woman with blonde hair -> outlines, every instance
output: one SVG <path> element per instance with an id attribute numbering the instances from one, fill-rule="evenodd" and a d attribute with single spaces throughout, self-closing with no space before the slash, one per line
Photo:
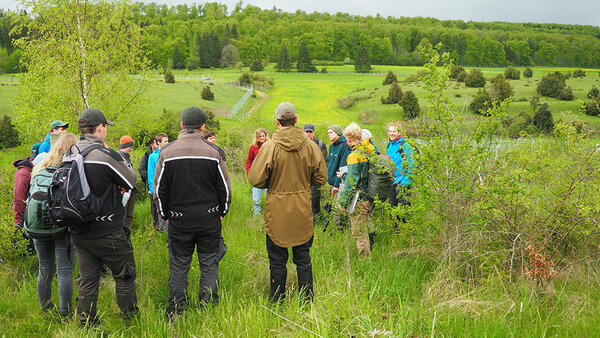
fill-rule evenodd
<path id="1" fill-rule="evenodd" d="M 58 283 L 59 303 L 59 315 L 64 316 L 71 315 L 72 309 L 73 281 L 74 249 L 71 242 L 69 232 L 65 231 L 55 238 L 47 239 L 34 239 L 34 243 L 39 261 L 39 269 L 37 285 L 39 302 L 44 313 L 50 310 L 54 307 L 51 298 L 51 286 L 55 271 L 55 263 Z M 45 174 L 46 172 L 51 173 L 60 165 L 66 152 L 78 141 L 78 137 L 71 133 L 66 133 L 59 138 L 51 147 L 46 158 L 36 165 L 32 171 L 32 182 L 36 181 L 36 176 Z"/>
<path id="2" fill-rule="evenodd" d="M 247 158 L 246 167 L 248 173 L 252 164 L 262 145 L 269 139 L 267 131 L 263 128 L 257 128 L 253 136 L 252 144 L 249 150 L 249 153 Z M 252 187 L 253 211 L 254 215 L 260 215 L 260 204 L 263 193 L 264 192 L 266 198 L 266 189 L 260 189 Z"/>

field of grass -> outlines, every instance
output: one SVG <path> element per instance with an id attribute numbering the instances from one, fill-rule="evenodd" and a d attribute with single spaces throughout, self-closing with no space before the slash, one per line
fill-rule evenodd
<path id="1" fill-rule="evenodd" d="M 275 74 L 270 64 L 264 75 L 275 78 L 275 86 L 264 90 L 271 99 L 251 98 L 242 109 L 246 113 L 252 106 L 263 104 L 258 111 L 241 121 L 230 121 L 221 115 L 221 134 L 216 138 L 231 146 L 231 138 L 244 137 L 235 156 L 228 159 L 232 178 L 233 201 L 231 211 L 223 221 L 223 234 L 228 250 L 220 266 L 220 304 L 202 310 L 198 305 L 199 271 L 195 257 L 189 274 L 191 303 L 188 311 L 171 325 L 164 316 L 169 292 L 166 236 L 152 230 L 148 199 L 140 199 L 136 205 L 132 237 L 137 267 L 138 300 L 141 311 L 140 321 L 129 327 L 123 326 L 114 294 L 114 281 L 109 277 L 102 282 L 98 307 L 103 329 L 111 336 L 236 336 L 251 337 L 274 336 L 296 337 L 333 336 L 517 336 L 522 337 L 557 336 L 596 336 L 599 331 L 600 283 L 596 258 L 563 263 L 560 275 L 543 287 L 524 275 L 508 276 L 502 268 L 482 279 L 463 278 L 458 271 L 449 271 L 439 258 L 441 253 L 435 245 L 415 244 L 410 229 L 397 234 L 390 231 L 389 221 L 375 213 L 375 226 L 378 234 L 371 258 L 360 262 L 353 243 L 349 263 L 345 260 L 349 241 L 347 229 L 324 233 L 316 229 L 312 255 L 315 279 L 315 300 L 304 305 L 297 296 L 295 265 L 288 263 L 288 298 L 283 306 L 274 306 L 268 303 L 268 265 L 262 219 L 252 216 L 250 186 L 239 162 L 244 161 L 251 132 L 258 124 L 274 130 L 273 111 L 280 101 L 290 101 L 297 107 L 301 124 L 310 122 L 324 127 L 317 129 L 318 136 L 324 138 L 325 125 L 332 123 L 345 124 L 369 117 L 377 146 L 384 146 L 383 122 L 402 118 L 402 109 L 396 105 L 381 105 L 379 98 L 387 93 L 387 88 L 381 85 L 384 75 L 356 75 L 351 66 L 326 67 L 342 74 Z M 36 292 L 37 262 L 35 256 L 6 259 L 0 263 L 0 336 L 84 336 L 98 334 L 81 330 L 74 318 L 64 322 L 40 311 Z M 241 73 L 236 70 L 175 72 L 176 77 L 210 75 L 216 84 L 212 88 L 216 101 L 204 101 L 199 97 L 204 84 L 197 81 L 169 83 L 156 82 L 150 113 L 158 116 L 163 109 L 179 111 L 192 104 L 223 112 L 231 107 L 244 93 L 243 89 L 221 86 L 218 80 L 235 81 Z M 12 162 L 29 154 L 29 146 L 24 146 L 0 152 L 0 195 L 4 200 L 1 233 L 12 232 L 10 208 L 13 169 Z M 534 96 L 535 81 L 555 69 L 534 69 L 534 79 L 511 81 L 517 98 Z M 582 99 L 593 83 L 598 86 L 598 74 L 588 70 L 587 78 L 567 80 L 577 98 Z M 449 82 L 448 96 L 461 108 L 466 96 L 464 85 Z M 351 95 L 371 96 L 345 111 L 337 105 L 337 99 Z M 418 67 L 386 67 L 375 69 L 382 74 L 390 70 L 400 74 L 400 81 L 419 71 Z M 556 119 L 562 110 L 576 111 L 577 103 L 543 99 L 551 104 Z M 414 90 L 420 98 L 425 91 L 419 83 L 401 84 L 403 90 Z M 0 96 L 10 98 L 19 88 L 15 86 L 0 86 Z M 510 109 L 513 114 L 528 107 L 528 102 L 513 102 Z M 504 69 L 484 69 L 485 77 L 491 77 Z M 592 125 L 600 124 L 600 118 L 582 117 Z M 135 166 L 144 149 L 136 149 L 133 158 Z M 0 109 L 11 109 L 2 99 Z M 56 279 L 52 297 L 57 302 Z"/>

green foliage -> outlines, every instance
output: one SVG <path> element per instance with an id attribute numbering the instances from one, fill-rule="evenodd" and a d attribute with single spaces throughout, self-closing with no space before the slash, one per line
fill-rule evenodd
<path id="1" fill-rule="evenodd" d="M 40 127 L 49 125 L 52 120 L 59 119 L 76 126 L 80 112 L 90 107 L 102 110 L 108 119 L 117 122 L 117 128 L 123 129 L 135 122 L 141 122 L 148 119 L 145 113 L 149 100 L 145 97 L 149 82 L 144 75 L 147 65 L 140 48 L 140 28 L 131 21 L 131 8 L 127 1 L 106 2 L 102 1 L 75 2 L 55 0 L 37 2 L 26 2 L 28 16 L 19 16 L 19 21 L 15 29 L 16 33 L 30 32 L 28 36 L 15 41 L 16 46 L 23 50 L 23 59 L 28 70 L 22 77 L 19 92 L 15 100 L 15 106 L 19 113 L 15 118 L 15 124 L 22 139 L 30 143 L 39 139 L 46 130 Z"/>
<path id="2" fill-rule="evenodd" d="M 554 123 L 552 115 L 549 107 L 547 103 L 543 103 L 545 104 L 540 104 L 535 107 L 535 114 L 533 120 L 533 125 L 537 127 L 540 132 L 547 133 L 551 133 L 554 128 Z"/>
<path id="3" fill-rule="evenodd" d="M 367 51 L 365 47 L 364 46 L 359 48 L 355 58 L 354 65 L 355 71 L 361 73 L 365 73 L 370 71 L 371 69 L 370 59 Z"/>
<path id="4" fill-rule="evenodd" d="M 542 78 L 538 84 L 536 89 L 539 94 L 543 96 L 552 97 L 557 98 L 560 94 L 562 90 L 566 85 L 566 80 L 564 75 L 559 72 L 555 72 L 547 75 Z"/>
<path id="5" fill-rule="evenodd" d="M 518 69 L 514 67 L 510 66 L 506 68 L 504 72 L 504 76 L 506 79 L 519 80 L 520 78 L 520 73 Z"/>
<path id="6" fill-rule="evenodd" d="M 381 103 L 386 104 L 395 104 L 399 102 L 402 98 L 403 97 L 403 93 L 399 85 L 395 82 L 393 82 L 388 92 L 388 97 L 384 98 L 385 97 L 381 97 Z"/>
<path id="7" fill-rule="evenodd" d="M 211 90 L 209 86 L 205 86 L 201 92 L 201 95 L 202 99 L 212 101 L 214 100 L 214 94 Z"/>
<path id="8" fill-rule="evenodd" d="M 248 72 L 244 72 L 240 77 L 238 80 L 239 83 L 244 85 L 248 85 L 252 84 L 252 82 L 250 74 Z"/>
<path id="9" fill-rule="evenodd" d="M 459 82 L 465 82 L 466 79 L 468 75 L 466 71 L 462 70 L 457 74 L 456 81 Z"/>
<path id="10" fill-rule="evenodd" d="M 594 84 L 588 93 L 587 96 L 587 97 L 591 99 L 599 98 L 597 97 L 600 95 L 600 91 Z"/>
<path id="11" fill-rule="evenodd" d="M 449 78 L 454 79 L 456 80 L 461 72 L 465 72 L 465 70 L 462 66 L 458 65 L 452 65 L 450 72 Z M 461 82 L 460 80 L 459 82 Z"/>
<path id="12" fill-rule="evenodd" d="M 508 98 L 514 96 L 514 91 L 511 85 L 505 78 L 502 74 L 498 74 L 491 80 L 491 84 L 490 94 L 493 99 L 499 101 L 503 101 Z"/>
<path id="13" fill-rule="evenodd" d="M 226 45 L 223 48 L 221 55 L 221 65 L 222 67 L 231 68 L 235 66 L 236 64 L 240 59 L 238 48 L 233 45 L 230 43 Z"/>
<path id="14" fill-rule="evenodd" d="M 582 78 L 586 76 L 585 70 L 584 72 L 581 68 L 579 68 L 574 71 L 572 75 L 575 78 Z"/>
<path id="15" fill-rule="evenodd" d="M 261 61 L 257 59 L 254 59 L 251 64 L 250 66 L 250 70 L 254 72 L 257 71 L 262 71 L 264 68 Z"/>
<path id="16" fill-rule="evenodd" d="M 382 85 L 389 85 L 387 84 L 397 83 L 398 81 L 397 77 L 395 73 L 389 70 L 385 78 L 382 83 Z"/>
<path id="17" fill-rule="evenodd" d="M 484 88 L 479 89 L 473 100 L 469 105 L 469 110 L 474 113 L 486 115 L 488 110 L 492 107 L 492 98 L 489 92 Z"/>
<path id="18" fill-rule="evenodd" d="M 485 86 L 486 81 L 481 70 L 478 68 L 473 68 L 468 74 L 465 79 L 465 84 L 468 88 L 469 87 L 481 88 Z"/>
<path id="19" fill-rule="evenodd" d="M 527 67 L 528 68 L 525 68 L 523 72 L 523 76 L 526 78 L 531 78 L 533 76 L 533 72 L 531 68 Z"/>
<path id="20" fill-rule="evenodd" d="M 399 103 L 403 108 L 405 115 L 408 119 L 414 119 L 418 117 L 421 109 L 417 97 L 413 91 L 407 91 L 402 98 Z"/>
<path id="21" fill-rule="evenodd" d="M 582 104 L 581 110 L 586 114 L 592 116 L 599 116 L 600 114 L 600 100 L 597 98 L 586 102 Z"/>
<path id="22" fill-rule="evenodd" d="M 184 67 L 181 54 L 177 45 L 174 48 L 172 60 L 172 68 L 175 69 L 183 69 Z"/>
<path id="23" fill-rule="evenodd" d="M 567 101 L 573 100 L 574 98 L 574 96 L 571 88 L 567 86 L 560 91 L 560 92 L 557 98 L 560 100 Z"/>
<path id="24" fill-rule="evenodd" d="M 175 77 L 173 73 L 169 70 L 166 70 L 164 73 L 164 82 L 167 83 L 175 83 Z"/>
<path id="25" fill-rule="evenodd" d="M 20 145 L 19 134 L 14 126 L 10 117 L 5 114 L 0 121 L 0 135 L 2 135 L 0 138 L 0 150 L 7 148 L 11 148 Z"/>
<path id="26" fill-rule="evenodd" d="M 325 74 L 327 74 L 327 67 L 322 67 L 320 73 Z"/>
<path id="27" fill-rule="evenodd" d="M 316 67 L 312 63 L 312 61 L 308 47 L 305 41 L 302 41 L 299 50 L 297 65 L 298 72 L 303 72 L 310 73 L 317 72 Z"/>
<path id="28" fill-rule="evenodd" d="M 278 56 L 277 63 L 275 68 L 280 71 L 287 72 L 291 70 L 292 66 L 291 63 L 292 65 L 291 59 L 288 53 L 287 48 L 285 44 L 281 44 L 280 51 Z"/>

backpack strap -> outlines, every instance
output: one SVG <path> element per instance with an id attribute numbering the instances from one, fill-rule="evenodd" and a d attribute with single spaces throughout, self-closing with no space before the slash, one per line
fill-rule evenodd
<path id="1" fill-rule="evenodd" d="M 97 143 L 93 143 L 82 150 L 80 152 L 81 156 L 85 157 L 88 154 L 93 150 L 103 148 L 103 146 Z"/>

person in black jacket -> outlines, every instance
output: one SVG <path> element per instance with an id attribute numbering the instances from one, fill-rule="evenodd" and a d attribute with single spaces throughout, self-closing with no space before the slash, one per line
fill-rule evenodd
<path id="1" fill-rule="evenodd" d="M 160 152 L 155 172 L 154 184 L 155 198 L 161 215 L 168 223 L 168 242 L 170 275 L 169 280 L 170 293 L 168 314 L 170 318 L 185 310 L 187 306 L 187 292 L 188 282 L 187 278 L 194 251 L 197 251 L 201 274 L 200 283 L 200 303 L 204 305 L 210 302 L 216 303 L 218 299 L 218 272 L 219 262 L 227 251 L 221 232 L 221 220 L 228 212 L 231 201 L 231 188 L 224 154 L 218 146 L 205 140 L 203 136 L 207 114 L 198 107 L 189 107 L 182 112 L 181 129 L 178 139 L 162 148 Z"/>
<path id="2" fill-rule="evenodd" d="M 156 150 L 156 141 L 155 137 L 152 137 L 149 142 L 149 147 L 148 149 L 140 159 L 138 166 L 138 171 L 140 175 L 140 177 L 145 186 L 147 186 L 148 174 L 147 170 L 148 166 L 148 156 Z"/>
<path id="3" fill-rule="evenodd" d="M 321 208 L 320 204 L 321 196 L 321 186 L 311 186 L 311 199 L 313 218 L 313 224 L 317 224 L 316 223 L 319 217 Z M 319 147 L 323 155 L 323 158 L 326 160 L 328 156 L 327 147 L 324 142 L 315 137 L 314 132 L 315 132 L 315 128 L 313 124 L 306 124 L 303 129 L 306 137 L 314 141 Z"/>
<path id="4" fill-rule="evenodd" d="M 115 291 L 118 305 L 126 322 L 138 316 L 139 312 L 137 305 L 136 288 L 136 267 L 128 229 L 123 227 L 124 212 L 122 192 L 135 188 L 136 172 L 127 165 L 119 153 L 109 148 L 101 147 L 90 152 L 84 157 L 84 170 L 92 193 L 102 197 L 106 192 L 100 213 L 84 232 L 71 232 L 79 267 L 77 307 L 77 314 L 82 326 L 95 326 L 100 325 L 96 310 L 100 280 L 104 264 L 111 270 L 115 281 Z M 72 151 L 80 151 L 93 144 L 104 145 L 107 134 L 107 126 L 114 124 L 107 120 L 101 111 L 94 109 L 86 109 L 80 116 L 78 124 L 82 134 L 79 141 L 72 147 Z"/>

